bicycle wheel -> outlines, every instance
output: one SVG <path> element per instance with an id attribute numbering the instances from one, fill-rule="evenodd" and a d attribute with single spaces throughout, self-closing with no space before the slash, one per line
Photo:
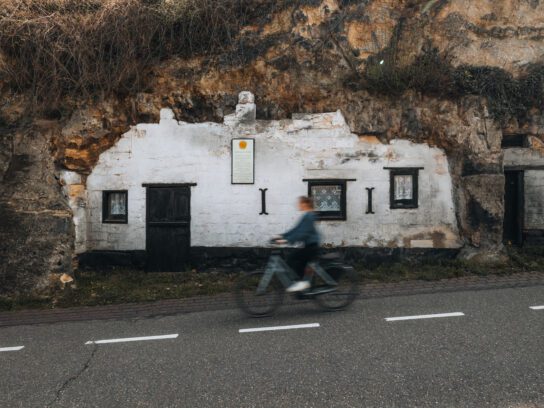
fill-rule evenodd
<path id="1" fill-rule="evenodd" d="M 355 300 L 359 293 L 359 285 L 358 278 L 353 268 L 341 266 L 332 266 L 328 267 L 324 267 L 325 271 L 337 282 L 336 290 L 324 293 L 315 297 L 316 302 L 324 309 L 332 311 L 345 309 L 347 307 Z M 316 286 L 325 285 L 324 282 L 316 282 Z M 318 276 L 315 280 L 321 280 Z"/>
<path id="2" fill-rule="evenodd" d="M 284 292 L 283 287 L 276 277 L 273 277 L 270 283 L 263 294 L 257 294 L 257 287 L 264 274 L 262 271 L 257 271 L 245 275 L 241 277 L 236 286 L 235 293 L 237 303 L 240 308 L 247 314 L 254 317 L 262 317 L 271 315 L 281 304 L 283 300 Z"/>

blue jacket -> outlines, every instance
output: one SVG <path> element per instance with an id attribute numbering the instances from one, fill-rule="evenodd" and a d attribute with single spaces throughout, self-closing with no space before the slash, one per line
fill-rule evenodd
<path id="1" fill-rule="evenodd" d="M 318 232 L 315 226 L 316 216 L 314 212 L 308 211 L 302 216 L 297 224 L 293 228 L 282 235 L 284 239 L 285 239 L 291 244 L 298 242 L 303 242 L 305 246 L 312 245 L 319 245 L 320 241 L 320 237 Z"/>

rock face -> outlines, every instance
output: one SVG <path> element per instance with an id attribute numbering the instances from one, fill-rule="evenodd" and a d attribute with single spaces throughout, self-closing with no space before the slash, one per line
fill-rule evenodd
<path id="1" fill-rule="evenodd" d="M 101 153 L 109 148 L 131 125 L 142 122 L 157 122 L 160 109 L 167 107 L 173 111 L 177 120 L 196 122 L 207 120 L 217 121 L 234 112 L 238 93 L 249 89 L 257 96 L 257 119 L 283 119 L 295 112 L 324 112 L 341 110 L 353 132 L 361 136 L 374 136 L 385 142 L 397 137 L 441 147 L 447 154 L 454 186 L 454 199 L 460 234 L 469 252 L 496 253 L 501 250 L 504 184 L 501 142 L 503 132 L 528 134 L 540 143 L 544 140 L 544 119 L 541 105 L 519 117 L 499 121 L 490 114 L 486 100 L 478 96 L 436 96 L 409 91 L 393 96 L 365 87 L 364 73 L 370 63 L 409 65 L 426 49 L 434 48 L 454 66 L 466 65 L 499 68 L 514 76 L 522 75 L 527 66 L 544 62 L 544 3 L 538 0 L 367 0 L 358 2 L 335 0 L 284 1 L 261 19 L 250 22 L 224 52 L 187 59 L 172 58 L 153 68 L 146 89 L 135 95 L 66 102 L 66 108 L 47 120 L 24 109 L 26 97 L 4 87 L 0 99 L 0 207 L 2 214 L 0 228 L 0 291 L 30 290 L 43 283 L 50 272 L 70 271 L 73 246 L 73 224 L 67 201 L 77 198 L 77 190 L 63 194 L 60 172 L 69 170 L 80 174 L 83 184 Z M 235 113 L 250 121 L 254 119 L 256 104 L 248 99 L 242 111 Z"/>
<path id="2" fill-rule="evenodd" d="M 0 276 L 0 284 L 3 292 L 14 292 L 47 286 L 49 273 L 72 270 L 73 234 L 72 214 L 66 202 L 60 194 L 58 181 L 55 177 L 55 168 L 51 154 L 51 139 L 58 129 L 55 124 L 43 124 L 9 132 L 3 139 L 4 150 L 0 176 L 2 187 L 0 194 L 0 217 L 1 221 L 0 236 L 0 261 L 2 265 L 2 272 Z"/>

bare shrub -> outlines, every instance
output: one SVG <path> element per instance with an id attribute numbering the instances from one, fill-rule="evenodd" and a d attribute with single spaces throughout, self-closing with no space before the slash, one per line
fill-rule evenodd
<path id="1" fill-rule="evenodd" d="M 162 58 L 176 54 L 186 56 L 214 52 L 229 46 L 242 25 L 249 9 L 250 0 L 25 0 L 14 2 L 10 0 L 0 0 L 0 76 L 20 91 L 30 90 L 37 103 L 54 104 L 67 95 L 88 97 L 102 94 L 135 92 L 144 86 L 150 68 Z"/>
<path id="2" fill-rule="evenodd" d="M 393 51 L 386 49 L 382 54 L 368 59 L 363 78 L 363 84 L 365 88 L 373 92 L 385 95 L 397 96 L 410 89 L 420 92 L 427 95 L 450 98 L 460 97 L 466 95 L 478 95 L 486 98 L 489 109 L 494 118 L 501 123 L 505 123 L 512 117 L 523 118 L 531 108 L 535 107 L 540 109 L 544 108 L 544 64 L 532 64 L 524 74 L 517 78 L 505 70 L 495 67 L 462 65 L 454 67 L 447 55 L 441 55 L 436 48 L 428 47 L 409 64 L 402 64 L 392 57 Z"/>

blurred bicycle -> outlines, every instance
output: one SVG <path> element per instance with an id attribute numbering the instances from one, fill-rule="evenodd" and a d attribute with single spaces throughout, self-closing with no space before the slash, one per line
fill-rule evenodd
<path id="1" fill-rule="evenodd" d="M 236 284 L 235 293 L 237 304 L 246 314 L 255 317 L 271 316 L 283 302 L 287 287 L 288 288 L 301 278 L 288 266 L 283 253 L 286 246 L 275 239 L 270 242 L 273 251 L 264 270 L 247 273 Z M 359 293 L 359 284 L 357 276 L 354 270 L 351 266 L 344 264 L 340 254 L 330 253 L 319 257 L 319 261 L 311 261 L 307 266 L 313 270 L 310 287 L 303 291 L 294 293 L 295 298 L 302 300 L 311 299 L 315 301 L 325 310 L 332 311 L 345 309 L 355 300 Z"/>

